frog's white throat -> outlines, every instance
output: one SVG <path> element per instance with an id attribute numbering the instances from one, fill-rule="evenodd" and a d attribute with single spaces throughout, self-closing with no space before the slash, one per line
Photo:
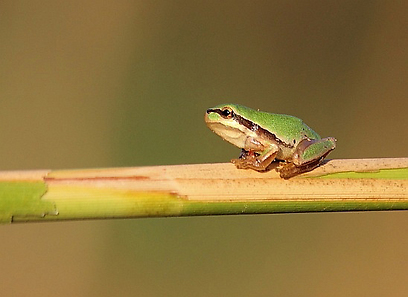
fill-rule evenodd
<path id="1" fill-rule="evenodd" d="M 236 146 L 240 148 L 244 148 L 245 146 L 246 140 L 249 135 L 254 134 L 254 132 L 246 128 L 245 126 L 237 124 L 238 125 L 225 125 L 219 122 L 207 122 L 208 127 L 215 133 L 221 137 L 225 140 Z"/>

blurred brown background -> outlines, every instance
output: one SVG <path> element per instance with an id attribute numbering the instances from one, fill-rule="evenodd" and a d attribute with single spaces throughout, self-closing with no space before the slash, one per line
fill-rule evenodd
<path id="1" fill-rule="evenodd" d="M 205 127 L 203 116 L 206 108 L 225 102 L 234 102 L 272 112 L 292 114 L 301 118 L 323 136 L 336 136 L 339 146 L 330 158 L 407 157 L 408 33 L 408 2 L 386 1 L 110 1 L 69 1 L 2 0 L 0 7 L 0 170 L 77 168 L 217 162 L 225 162 L 239 154 L 239 150 L 222 141 Z M 408 212 L 308 214 L 124 220 L 26 224 L 0 226 L 0 291 L 3 296 L 341 296 L 407 296 L 408 289 Z"/>

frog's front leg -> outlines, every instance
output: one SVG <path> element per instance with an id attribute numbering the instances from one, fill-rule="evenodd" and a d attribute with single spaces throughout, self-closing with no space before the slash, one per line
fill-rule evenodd
<path id="1" fill-rule="evenodd" d="M 278 150 L 277 146 L 273 144 L 266 147 L 258 141 L 251 137 L 247 137 L 245 144 L 245 147 L 241 153 L 239 159 L 232 159 L 231 162 L 236 165 L 237 168 L 242 169 L 252 169 L 258 171 L 267 171 L 268 167 L 274 160 L 277 154 Z"/>
<path id="2" fill-rule="evenodd" d="M 327 138 L 316 140 L 304 139 L 300 142 L 296 148 L 295 152 L 292 157 L 292 162 L 284 163 L 279 170 L 281 177 L 286 178 L 286 179 L 302 173 L 310 171 L 319 166 L 324 159 L 331 151 L 335 149 L 336 145 L 336 139 L 332 137 L 327 137 Z"/>
<path id="3" fill-rule="evenodd" d="M 275 157 L 276 157 L 277 151 L 270 150 L 259 154 L 253 151 L 246 151 L 246 153 L 245 154 L 241 154 L 239 159 L 232 159 L 231 162 L 236 165 L 237 169 L 252 169 L 258 171 L 266 171 L 269 165 L 274 161 Z"/>

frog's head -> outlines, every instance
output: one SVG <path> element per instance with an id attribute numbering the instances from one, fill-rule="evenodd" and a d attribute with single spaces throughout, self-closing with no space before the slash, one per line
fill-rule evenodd
<path id="1" fill-rule="evenodd" d="M 244 148 L 246 139 L 250 131 L 253 124 L 244 117 L 242 116 L 251 111 L 251 109 L 245 107 L 240 105 L 234 104 L 221 104 L 207 110 L 205 116 L 205 121 L 208 127 L 215 133 L 221 137 L 225 140 L 240 148 Z"/>

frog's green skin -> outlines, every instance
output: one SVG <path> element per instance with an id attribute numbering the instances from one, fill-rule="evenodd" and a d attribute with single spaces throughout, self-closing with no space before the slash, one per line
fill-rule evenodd
<path id="1" fill-rule="evenodd" d="M 243 150 L 239 159 L 233 159 L 232 162 L 239 168 L 247 168 L 259 171 L 265 171 L 269 169 L 272 162 L 277 160 L 281 177 L 288 178 L 313 169 L 319 165 L 327 155 L 331 151 L 336 148 L 336 139 L 332 137 L 328 137 L 323 139 L 300 119 L 292 116 L 280 114 L 276 114 L 258 111 L 241 105 L 233 104 L 222 104 L 206 110 L 205 120 L 208 127 L 222 138 Z"/>

